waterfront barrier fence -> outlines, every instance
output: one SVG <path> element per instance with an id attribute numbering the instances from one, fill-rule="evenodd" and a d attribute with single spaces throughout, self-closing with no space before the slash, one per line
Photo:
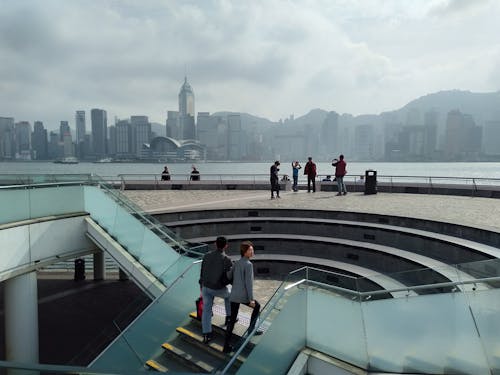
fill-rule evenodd
<path id="1" fill-rule="evenodd" d="M 92 174 L 42 174 L 38 175 L 24 174 L 0 174 L 0 185 L 24 185 L 64 183 L 72 182 L 95 183 L 104 181 L 110 187 L 125 190 L 180 190 L 184 189 L 211 190 L 225 189 L 230 190 L 266 190 L 270 188 L 269 174 L 201 174 L 199 180 L 191 180 L 191 174 L 171 174 L 168 181 L 162 180 L 160 174 L 121 174 L 113 176 L 99 176 Z M 431 176 L 412 176 L 377 175 L 376 187 L 378 192 L 432 194 L 466 195 L 496 198 L 500 198 L 500 178 L 466 177 Z M 345 175 L 344 180 L 349 192 L 362 192 L 365 188 L 365 175 Z M 323 174 L 316 177 L 317 191 L 335 191 L 337 187 L 335 181 L 322 181 L 328 176 Z M 290 190 L 292 185 L 291 178 L 280 180 L 281 190 Z M 299 179 L 299 189 L 307 189 L 306 176 L 300 174 Z"/>

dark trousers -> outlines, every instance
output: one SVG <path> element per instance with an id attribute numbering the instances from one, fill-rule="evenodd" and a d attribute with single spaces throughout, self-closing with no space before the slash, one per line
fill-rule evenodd
<path id="1" fill-rule="evenodd" d="M 293 176 L 293 191 L 297 191 L 298 189 L 298 176 Z"/>
<path id="2" fill-rule="evenodd" d="M 227 326 L 224 347 L 228 347 L 230 343 L 234 327 L 238 314 L 240 303 L 235 302 L 231 302 L 231 311 L 230 320 Z M 252 312 L 249 327 L 247 332 L 251 332 L 255 327 L 256 322 L 260 312 L 260 304 L 255 300 L 255 305 Z M 245 305 L 250 306 L 247 302 Z"/>
<path id="3" fill-rule="evenodd" d="M 274 196 L 274 192 L 276 192 L 276 195 L 279 197 L 280 186 L 278 181 L 276 180 L 271 180 L 271 194 L 272 198 Z"/>
<path id="4" fill-rule="evenodd" d="M 307 178 L 308 182 L 307 181 L 308 185 L 308 192 L 310 192 L 311 188 L 311 181 L 312 183 L 312 191 L 315 192 L 315 177 L 311 176 L 308 175 L 308 180 Z"/>

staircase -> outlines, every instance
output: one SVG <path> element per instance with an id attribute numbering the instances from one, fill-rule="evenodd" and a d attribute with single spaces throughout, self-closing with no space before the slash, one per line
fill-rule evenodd
<path id="1" fill-rule="evenodd" d="M 212 321 L 212 339 L 208 344 L 204 344 L 201 323 L 197 316 L 196 312 L 190 312 L 189 318 L 185 324 L 176 328 L 176 335 L 162 344 L 162 353 L 146 361 L 145 366 L 150 369 L 155 371 L 162 372 L 172 371 L 177 372 L 189 372 L 212 373 L 219 369 L 226 364 L 229 359 L 229 355 L 222 352 L 226 333 L 224 306 L 218 305 L 214 305 Z M 238 320 L 235 325 L 231 342 L 241 342 L 247 331 L 250 319 L 249 315 L 244 312 L 240 312 L 238 316 Z M 253 346 L 252 342 L 246 346 L 244 351 L 237 356 L 234 368 L 238 368 L 246 359 Z"/>

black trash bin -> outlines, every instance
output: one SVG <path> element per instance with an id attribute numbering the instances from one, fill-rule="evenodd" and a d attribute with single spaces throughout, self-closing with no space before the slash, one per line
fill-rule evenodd
<path id="1" fill-rule="evenodd" d="M 365 171 L 365 188 L 364 193 L 365 195 L 372 194 L 376 194 L 377 192 L 377 172 L 373 170 L 369 170 Z"/>
<path id="2" fill-rule="evenodd" d="M 85 280 L 85 260 L 81 258 L 77 258 L 79 259 L 75 259 L 74 264 L 74 280 L 76 281 Z"/>

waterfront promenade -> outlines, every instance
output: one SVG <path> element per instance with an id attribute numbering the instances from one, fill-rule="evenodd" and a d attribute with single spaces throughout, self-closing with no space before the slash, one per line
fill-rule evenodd
<path id="1" fill-rule="evenodd" d="M 350 193 L 345 196 L 335 196 L 336 192 L 324 192 L 308 193 L 304 191 L 294 192 L 281 192 L 282 199 L 271 200 L 269 191 L 215 190 L 125 190 L 124 194 L 146 211 L 152 214 L 166 212 L 214 209 L 246 208 L 301 209 L 358 212 L 399 216 L 446 222 L 500 232 L 500 199 L 444 195 L 409 194 L 391 193 L 380 193 L 373 195 L 365 195 L 361 192 Z"/>
<path id="2" fill-rule="evenodd" d="M 282 199 L 270 200 L 270 191 L 228 190 L 128 190 L 121 192 L 149 213 L 154 213 L 209 209 L 256 208 L 327 210 L 383 214 L 440 221 L 485 229 L 500 233 L 500 199 L 458 196 L 387 193 L 368 195 L 358 192 L 350 193 L 346 196 L 335 196 L 336 192 L 324 192 L 308 193 L 302 190 L 297 193 L 281 191 Z M 82 352 L 89 343 L 94 342 L 94 337 L 112 326 L 112 319 L 131 304 L 144 297 L 142 293 L 132 282 L 122 282 L 115 280 L 93 283 L 90 274 L 85 282 L 74 282 L 70 274 L 66 277 L 39 281 L 40 327 L 41 361 L 47 363 L 67 363 L 78 354 Z M 256 296 L 263 305 L 280 282 L 273 280 L 256 280 Z M 0 320 L 4 317 L 0 307 Z"/>

